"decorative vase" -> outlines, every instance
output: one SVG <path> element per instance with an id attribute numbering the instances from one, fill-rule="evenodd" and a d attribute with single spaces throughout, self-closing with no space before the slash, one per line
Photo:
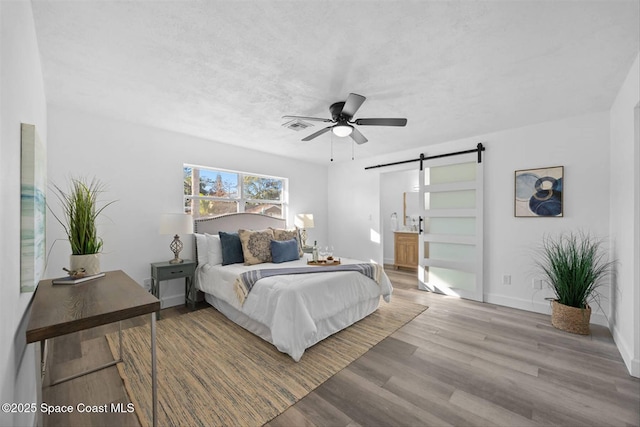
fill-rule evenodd
<path id="1" fill-rule="evenodd" d="M 581 308 L 573 307 L 561 304 L 554 300 L 552 302 L 552 312 L 551 319 L 552 325 L 556 328 L 567 332 L 584 335 L 588 335 L 590 332 L 589 325 L 590 323 L 591 309 L 589 305 L 585 308 Z"/>
<path id="2" fill-rule="evenodd" d="M 76 271 L 84 269 L 86 275 L 94 275 L 100 273 L 100 257 L 98 252 L 94 254 L 78 255 L 70 255 L 70 271 Z"/>

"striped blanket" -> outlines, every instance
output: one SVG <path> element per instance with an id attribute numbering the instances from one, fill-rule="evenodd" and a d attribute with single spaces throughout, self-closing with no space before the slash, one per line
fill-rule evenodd
<path id="1" fill-rule="evenodd" d="M 331 272 L 342 271 L 356 271 L 368 277 L 380 285 L 380 280 L 383 269 L 380 265 L 372 263 L 359 263 L 357 264 L 344 264 L 335 266 L 305 267 L 266 269 L 260 269 L 248 271 L 238 275 L 234 284 L 234 289 L 241 304 L 243 304 L 249 293 L 257 281 L 263 278 L 281 275 Z"/>

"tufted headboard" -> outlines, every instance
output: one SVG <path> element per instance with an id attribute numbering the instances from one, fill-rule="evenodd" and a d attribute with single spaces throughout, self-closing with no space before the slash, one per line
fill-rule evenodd
<path id="1" fill-rule="evenodd" d="M 277 228 L 286 228 L 286 219 L 278 218 L 260 214 L 248 213 L 232 213 L 213 217 L 198 218 L 194 219 L 194 233 L 203 234 L 216 234 L 220 231 L 235 232 L 240 229 L 257 230 L 265 229 L 270 227 Z M 197 246 L 194 242 L 194 259 L 197 259 Z"/>

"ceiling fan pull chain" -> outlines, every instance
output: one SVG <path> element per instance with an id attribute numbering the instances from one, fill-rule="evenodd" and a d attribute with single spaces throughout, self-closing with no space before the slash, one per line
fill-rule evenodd
<path id="1" fill-rule="evenodd" d="M 352 160 L 354 160 L 354 147 L 355 143 L 353 139 L 352 140 Z"/>
<path id="2" fill-rule="evenodd" d="M 334 138 L 333 137 L 333 132 L 331 135 L 331 162 L 333 162 L 333 142 Z"/>

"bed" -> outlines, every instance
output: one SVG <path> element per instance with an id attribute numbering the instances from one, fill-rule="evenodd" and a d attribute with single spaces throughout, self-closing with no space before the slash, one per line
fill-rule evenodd
<path id="1" fill-rule="evenodd" d="M 271 242 L 273 250 L 273 262 L 254 262 L 251 266 L 241 262 L 222 264 L 221 244 L 228 233 L 249 230 L 278 231 L 286 236 L 285 220 L 257 214 L 239 213 L 194 220 L 195 248 L 198 265 L 196 269 L 196 288 L 204 293 L 205 300 L 232 321 L 275 346 L 278 350 L 291 356 L 295 361 L 299 361 L 305 350 L 327 337 L 349 326 L 374 312 L 379 307 L 381 297 L 389 303 L 392 291 L 391 283 L 381 267 L 356 260 L 341 258 L 341 265 L 336 267 L 307 267 L 307 254 L 303 254 L 297 240 L 300 259 L 276 263 L 279 259 L 275 249 L 286 246 L 291 248 L 291 241 L 276 235 L 281 242 Z M 267 277 L 259 278 L 244 297 L 238 294 L 239 277 L 260 273 Z M 366 275 L 359 271 L 360 266 L 374 274 Z M 352 268 L 357 271 L 335 271 L 339 268 Z M 318 268 L 333 271 L 319 272 Z M 296 271 L 294 275 L 283 273 Z M 287 229 L 287 233 L 298 233 Z"/>

